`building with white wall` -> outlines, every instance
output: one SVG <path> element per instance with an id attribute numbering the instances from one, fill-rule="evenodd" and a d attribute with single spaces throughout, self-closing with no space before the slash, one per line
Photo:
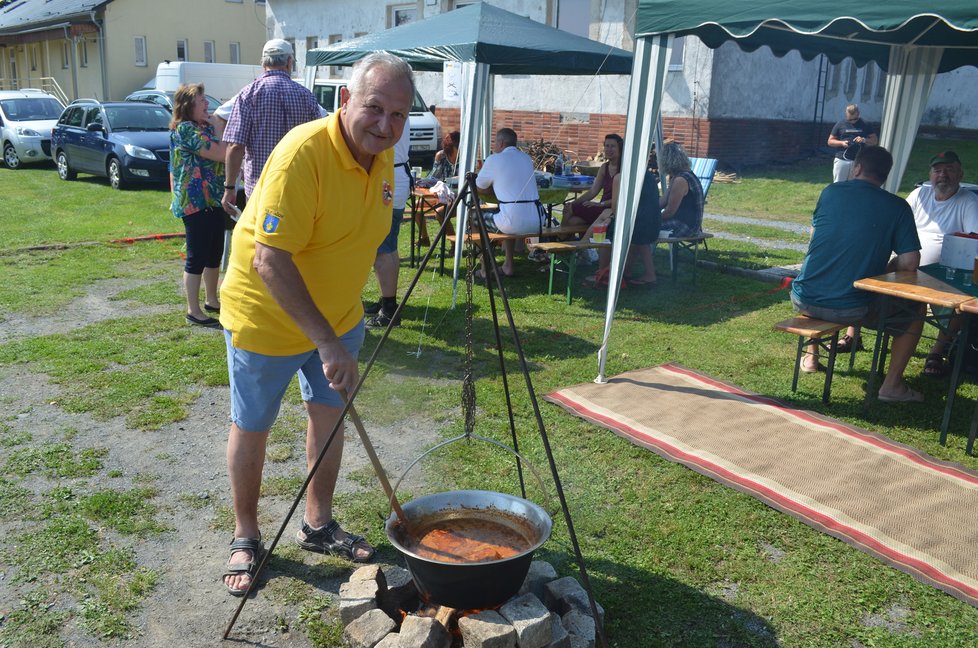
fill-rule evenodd
<path id="1" fill-rule="evenodd" d="M 835 65 L 820 57 L 806 62 L 795 52 L 779 58 L 765 48 L 746 54 L 730 42 L 713 51 L 692 37 L 680 40 L 674 50 L 663 106 L 665 135 L 681 140 L 696 155 L 717 157 L 734 165 L 798 158 L 825 144 L 830 127 L 842 117 L 846 104 L 859 103 L 865 119 L 879 122 L 886 75 L 874 63 L 858 68 L 849 58 Z M 604 133 L 623 131 L 629 80 L 628 76 L 560 77 L 508 75 L 495 78 L 495 127 L 512 126 L 524 140 L 548 139 L 585 157 L 597 151 Z M 269 24 L 275 35 L 295 43 L 300 75 L 307 50 L 428 17 L 469 4 L 472 0 L 329 0 L 268 0 Z M 631 51 L 636 0 L 493 0 L 493 4 L 531 19 Z M 938 76 L 923 126 L 978 130 L 978 69 L 968 68 Z M 458 127 L 459 103 L 443 99 L 441 73 L 419 73 L 418 84 L 423 97 L 437 108 L 436 113 L 447 131 Z M 348 76 L 348 69 L 319 69 L 320 76 Z"/>

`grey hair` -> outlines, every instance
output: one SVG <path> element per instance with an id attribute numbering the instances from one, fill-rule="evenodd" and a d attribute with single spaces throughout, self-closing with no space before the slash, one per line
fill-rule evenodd
<path id="1" fill-rule="evenodd" d="M 661 153 L 657 157 L 660 173 L 664 173 L 668 176 L 684 171 L 690 170 L 691 166 L 690 160 L 680 144 L 673 142 L 664 145 Z"/>
<path id="2" fill-rule="evenodd" d="M 502 128 L 497 131 L 496 138 L 504 147 L 517 146 L 517 133 L 512 128 Z"/>
<path id="3" fill-rule="evenodd" d="M 262 67 L 277 68 L 289 68 L 289 59 L 292 55 L 284 54 L 275 54 L 273 55 L 263 55 L 261 62 Z"/>
<path id="4" fill-rule="evenodd" d="M 375 52 L 360 60 L 353 67 L 353 72 L 347 87 L 351 96 L 356 95 L 363 91 L 364 79 L 368 72 L 377 67 L 382 67 L 409 81 L 411 85 L 412 99 L 416 91 L 414 75 L 411 67 L 402 59 L 387 52 Z"/>

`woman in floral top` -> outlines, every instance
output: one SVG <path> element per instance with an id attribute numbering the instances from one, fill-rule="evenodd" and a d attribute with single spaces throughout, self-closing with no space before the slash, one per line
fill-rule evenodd
<path id="1" fill-rule="evenodd" d="M 170 177 L 173 196 L 171 210 L 175 216 L 183 219 L 186 235 L 186 259 L 184 271 L 184 284 L 187 302 L 187 322 L 193 325 L 220 328 L 218 320 L 205 314 L 204 309 L 213 313 L 220 313 L 217 290 L 220 264 L 223 254 L 225 220 L 221 202 L 224 191 L 224 164 L 226 145 L 220 138 L 222 128 L 213 123 L 207 112 L 207 102 L 202 84 L 184 84 L 177 89 L 173 101 L 173 115 L 170 125 Z M 205 300 L 202 310 L 199 296 L 202 277 L 205 290 Z"/>

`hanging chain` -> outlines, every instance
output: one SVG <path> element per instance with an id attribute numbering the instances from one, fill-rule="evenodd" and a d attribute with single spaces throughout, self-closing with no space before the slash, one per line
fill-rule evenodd
<path id="1" fill-rule="evenodd" d="M 473 285 L 476 260 L 476 247 L 472 239 L 474 235 L 469 235 L 467 249 L 467 263 L 465 283 L 466 298 L 465 313 L 465 345 L 463 365 L 462 396 L 462 402 L 464 417 L 464 430 L 466 436 L 471 436 L 474 430 L 475 413 L 476 403 L 473 370 Z M 471 213 L 466 220 L 467 230 L 470 233 L 477 230 L 473 225 L 474 218 L 477 214 Z"/>

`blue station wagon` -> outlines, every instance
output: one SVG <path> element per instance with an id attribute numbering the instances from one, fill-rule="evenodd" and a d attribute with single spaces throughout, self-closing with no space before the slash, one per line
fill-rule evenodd
<path id="1" fill-rule="evenodd" d="M 61 180 L 72 180 L 81 172 L 107 177 L 112 188 L 121 189 L 136 182 L 166 183 L 169 179 L 169 129 L 170 113 L 162 107 L 147 103 L 125 102 L 99 102 L 95 100 L 78 100 L 69 105 L 62 114 L 52 132 L 52 151 Z"/>

